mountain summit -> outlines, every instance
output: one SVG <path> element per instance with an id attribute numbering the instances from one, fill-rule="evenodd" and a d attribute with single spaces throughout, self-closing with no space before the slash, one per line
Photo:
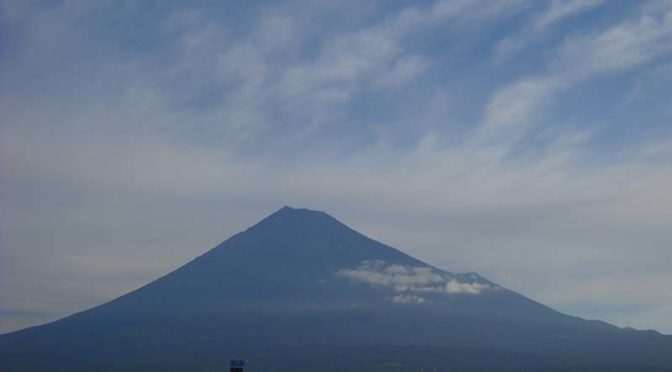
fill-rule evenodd
<path id="1" fill-rule="evenodd" d="M 285 207 L 176 270 L 139 289 L 107 303 L 49 324 L 0 336 L 0 371 L 205 371 L 225 368 L 227 359 L 244 358 L 257 371 L 410 371 L 422 366 L 444 370 L 491 371 L 579 370 L 584 371 L 669 371 L 672 364 L 672 337 L 624 329 L 607 324 L 564 315 L 473 273 L 451 273 L 433 267 L 398 250 L 364 236 L 323 212 Z"/>

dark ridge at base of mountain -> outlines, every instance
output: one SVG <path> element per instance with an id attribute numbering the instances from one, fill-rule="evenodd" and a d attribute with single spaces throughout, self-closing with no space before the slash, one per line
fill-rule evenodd
<path id="1" fill-rule="evenodd" d="M 109 302 L 55 322 L 0 336 L 0 371 L 203 371 L 226 370 L 229 359 L 246 359 L 253 371 L 416 371 L 420 367 L 444 371 L 672 371 L 672 337 L 653 332 L 622 329 L 606 323 L 568 316 L 506 289 L 474 273 L 450 273 L 431 266 L 390 247 L 363 236 L 323 212 L 285 207 L 182 267 L 137 290 Z"/>

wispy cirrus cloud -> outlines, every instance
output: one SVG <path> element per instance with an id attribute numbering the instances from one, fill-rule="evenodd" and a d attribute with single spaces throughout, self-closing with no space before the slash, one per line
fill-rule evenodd
<path id="1" fill-rule="evenodd" d="M 640 18 L 619 24 L 601 31 L 585 35 L 568 38 L 555 50 L 544 73 L 524 76 L 496 90 L 487 106 L 483 127 L 486 135 L 507 136 L 516 138 L 527 130 L 526 126 L 541 122 L 544 118 L 540 116 L 555 100 L 557 96 L 591 79 L 599 78 L 609 74 L 621 73 L 661 58 L 669 57 L 672 52 L 672 15 L 671 9 L 651 11 L 646 8 Z"/>
<path id="2" fill-rule="evenodd" d="M 538 31 L 544 30 L 554 24 L 577 14 L 604 4 L 605 0 L 553 0 L 543 12 L 537 17 L 533 21 L 534 28 Z"/>
<path id="3" fill-rule="evenodd" d="M 516 33 L 505 37 L 498 42 L 495 48 L 495 60 L 501 63 L 511 58 L 516 54 L 523 50 L 531 44 L 539 44 L 547 35 L 550 29 L 557 24 L 567 20 L 605 4 L 605 0 L 553 0 L 553 1 L 541 3 L 546 7 L 537 13 L 534 17 L 530 17 L 529 21 Z"/>

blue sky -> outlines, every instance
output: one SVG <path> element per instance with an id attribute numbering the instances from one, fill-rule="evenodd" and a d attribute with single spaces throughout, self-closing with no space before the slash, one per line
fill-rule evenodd
<path id="1" fill-rule="evenodd" d="M 171 270 L 284 205 L 324 210 L 364 233 L 447 270 L 474 271 L 566 313 L 639 328 L 653 328 L 672 334 L 672 194 L 672 3 L 665 1 L 558 0 L 554 1 L 317 1 L 231 2 L 209 1 L 9 1 L 0 4 L 0 309 L 0 333 L 53 320 L 123 294 Z"/>

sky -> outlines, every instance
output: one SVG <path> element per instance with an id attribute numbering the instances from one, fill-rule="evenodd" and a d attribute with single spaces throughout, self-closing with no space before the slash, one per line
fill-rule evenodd
<path id="1" fill-rule="evenodd" d="M 0 333 L 52 321 L 118 297 L 178 267 L 283 206 L 323 210 L 357 230 L 443 269 L 459 272 L 474 271 L 499 284 L 568 314 L 672 335 L 672 1 L 565 0 L 303 1 L 47 1 L 3 0 L 0 9 Z"/>

